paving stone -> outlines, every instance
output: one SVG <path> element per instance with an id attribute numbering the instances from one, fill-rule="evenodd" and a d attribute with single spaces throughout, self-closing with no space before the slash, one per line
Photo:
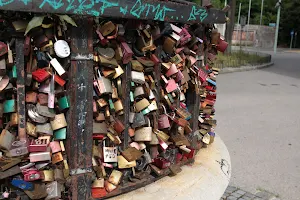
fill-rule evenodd
<path id="1" fill-rule="evenodd" d="M 246 200 L 252 200 L 252 198 L 245 196 L 244 196 L 239 199 Z"/>
<path id="2" fill-rule="evenodd" d="M 244 195 L 246 192 L 242 190 L 240 190 L 240 189 L 235 192 L 238 193 L 242 195 Z"/>
<path id="3" fill-rule="evenodd" d="M 263 200 L 263 199 L 259 197 L 255 197 L 255 198 L 252 199 L 254 200 Z"/>
<path id="4" fill-rule="evenodd" d="M 235 200 L 239 199 L 233 196 L 229 196 L 229 198 L 228 196 L 226 200 Z"/>
<path id="5" fill-rule="evenodd" d="M 235 192 L 230 195 L 237 197 L 238 198 L 239 198 L 243 196 L 242 194 Z"/>
<path id="6" fill-rule="evenodd" d="M 226 190 L 226 191 L 233 192 L 237 190 L 238 190 L 238 188 L 233 186 L 228 186 Z"/>
<path id="7" fill-rule="evenodd" d="M 280 199 L 276 197 L 273 197 L 268 200 L 280 200 Z"/>
<path id="8" fill-rule="evenodd" d="M 264 191 L 262 191 L 255 194 L 255 195 L 263 199 L 268 199 L 274 196 L 274 195 Z"/>
<path id="9" fill-rule="evenodd" d="M 255 195 L 248 192 L 246 192 L 244 196 L 247 197 L 252 198 L 257 197 Z"/>

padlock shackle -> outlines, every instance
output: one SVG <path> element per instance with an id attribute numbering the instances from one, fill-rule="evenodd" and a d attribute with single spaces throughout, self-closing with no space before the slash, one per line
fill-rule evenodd
<path id="1" fill-rule="evenodd" d="M 165 116 L 166 115 L 173 120 L 174 118 L 175 120 L 175 115 L 176 115 L 174 112 L 174 116 L 172 116 L 168 114 L 164 105 L 161 105 L 164 111 Z"/>
<path id="2" fill-rule="evenodd" d="M 53 59 L 49 53 L 50 52 L 46 52 L 46 53 L 51 60 Z"/>

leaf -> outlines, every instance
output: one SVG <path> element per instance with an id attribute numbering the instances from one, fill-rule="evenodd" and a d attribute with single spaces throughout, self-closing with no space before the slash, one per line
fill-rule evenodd
<path id="1" fill-rule="evenodd" d="M 59 17 L 62 22 L 65 21 L 74 26 L 77 27 L 77 25 L 73 19 L 67 15 L 59 15 Z"/>
<path id="2" fill-rule="evenodd" d="M 35 18 L 34 16 L 28 24 L 24 35 L 25 35 L 32 29 L 36 27 L 41 26 L 45 16 L 35 16 Z"/>

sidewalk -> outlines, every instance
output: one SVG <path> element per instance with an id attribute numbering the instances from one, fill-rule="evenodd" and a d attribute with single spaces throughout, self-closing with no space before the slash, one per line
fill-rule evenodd
<path id="1" fill-rule="evenodd" d="M 243 190 L 233 186 L 228 186 L 224 194 L 220 200 L 281 200 L 275 196 L 275 195 L 265 191 L 259 191 L 255 194 L 252 194 Z"/>

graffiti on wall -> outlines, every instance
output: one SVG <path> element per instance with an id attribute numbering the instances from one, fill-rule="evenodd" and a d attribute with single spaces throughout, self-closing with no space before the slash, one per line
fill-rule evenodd
<path id="1" fill-rule="evenodd" d="M 35 7 L 39 9 L 50 8 L 56 11 L 69 13 L 74 14 L 87 14 L 95 16 L 110 15 L 111 10 L 108 9 L 114 8 L 113 11 L 117 10 L 121 16 L 124 15 L 129 15 L 135 18 L 140 19 L 146 18 L 151 16 L 154 20 L 163 21 L 167 19 L 193 21 L 195 20 L 203 22 L 208 16 L 207 10 L 204 8 L 193 6 L 191 7 L 191 11 L 186 13 L 184 12 L 179 12 L 180 10 L 174 8 L 183 8 L 180 6 L 172 6 L 172 8 L 168 7 L 166 3 L 152 2 L 141 0 L 130 1 L 118 0 L 44 0 L 38 1 L 39 6 L 35 4 L 38 3 L 33 0 L 0 0 L 0 9 L 11 4 L 15 3 L 19 3 L 23 4 L 28 7 L 28 9 Z"/>

